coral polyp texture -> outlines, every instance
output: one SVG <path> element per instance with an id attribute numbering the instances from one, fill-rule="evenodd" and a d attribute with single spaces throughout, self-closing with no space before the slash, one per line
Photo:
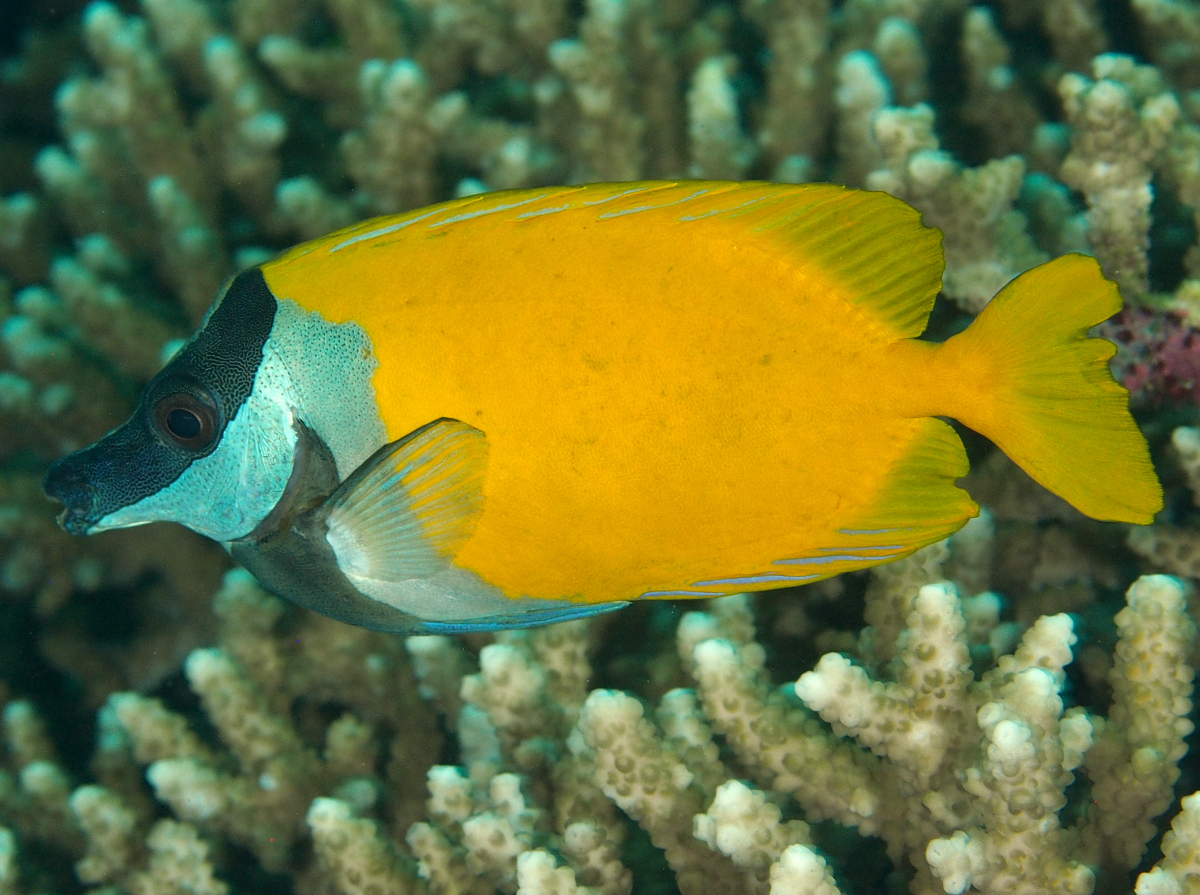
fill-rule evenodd
<path id="1" fill-rule="evenodd" d="M 757 893 L 772 895 L 1019 893 L 1178 895 L 1200 891 L 1200 769 L 1192 753 L 1200 535 L 1200 6 L 1183 0 L 585 0 L 32 0 L 0 11 L 0 895 L 238 895 Z M 109 431 L 129 413 L 138 392 L 198 324 L 226 277 L 293 244 L 367 217 L 490 190 L 647 177 L 831 181 L 895 194 L 945 233 L 946 273 L 928 339 L 957 333 L 1017 274 L 1066 252 L 1091 252 L 1122 290 L 1127 308 L 1098 330 L 1119 345 L 1113 364 L 1148 435 L 1168 499 L 1154 526 L 1093 523 L 1033 483 L 987 443 L 967 437 L 974 472 L 963 482 L 985 511 L 955 536 L 895 563 L 784 591 L 692 603 L 643 603 L 613 615 L 520 632 L 403 638 L 348 627 L 283 603 L 230 563 L 221 548 L 178 527 L 152 526 L 73 541 L 57 528 L 39 484 L 47 463 Z"/>

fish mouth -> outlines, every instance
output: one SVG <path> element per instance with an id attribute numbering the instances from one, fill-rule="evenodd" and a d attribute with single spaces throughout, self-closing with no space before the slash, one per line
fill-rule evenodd
<path id="1" fill-rule="evenodd" d="M 73 461 L 77 455 L 69 455 L 51 464 L 43 480 L 43 491 L 51 498 L 59 501 L 66 507 L 57 517 L 58 524 L 71 535 L 86 535 L 99 520 L 96 511 L 96 490 L 84 473 Z"/>

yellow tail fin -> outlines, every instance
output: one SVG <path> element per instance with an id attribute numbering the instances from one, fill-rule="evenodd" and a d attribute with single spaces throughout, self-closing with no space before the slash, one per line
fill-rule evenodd
<path id="1" fill-rule="evenodd" d="M 1033 478 L 1088 515 L 1098 519 L 1147 524 L 1162 506 L 1162 490 L 1150 461 L 1148 446 L 1128 410 L 1128 392 L 1113 380 L 1108 363 L 1117 348 L 1106 340 L 1087 337 L 1087 330 L 1120 310 L 1122 302 L 1117 287 L 1102 276 L 1098 263 L 1091 257 L 1072 253 L 1024 273 L 1001 291 L 967 330 L 945 343 L 946 354 L 955 369 L 982 371 L 976 395 L 963 395 L 967 410 L 960 419 L 992 440 Z"/>

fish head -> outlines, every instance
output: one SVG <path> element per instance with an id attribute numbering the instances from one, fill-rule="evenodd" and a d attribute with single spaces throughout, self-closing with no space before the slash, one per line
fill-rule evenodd
<path id="1" fill-rule="evenodd" d="M 42 483 L 47 494 L 65 505 L 58 521 L 70 534 L 86 534 L 109 527 L 126 527 L 155 519 L 133 519 L 127 512 L 148 496 L 168 490 L 192 461 L 210 454 L 219 442 L 225 423 L 219 404 L 207 384 L 174 370 L 164 370 L 145 391 L 133 416 L 99 441 L 52 463 Z M 129 520 L 115 526 L 106 520 L 124 510 Z"/>
<path id="2" fill-rule="evenodd" d="M 173 521 L 220 541 L 230 541 L 255 529 L 281 499 L 293 468 L 298 436 L 286 376 L 267 374 L 280 366 L 265 364 L 277 305 L 257 267 L 232 278 L 196 335 L 146 386 L 130 419 L 98 441 L 51 464 L 43 483 L 46 494 L 64 504 L 59 523 L 71 534 L 88 534 L 160 521 Z"/>

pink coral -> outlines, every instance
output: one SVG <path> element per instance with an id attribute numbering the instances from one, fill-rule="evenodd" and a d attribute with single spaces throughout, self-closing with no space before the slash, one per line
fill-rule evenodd
<path id="1" fill-rule="evenodd" d="M 1139 307 L 1129 307 L 1099 328 L 1099 334 L 1118 344 L 1118 352 L 1112 363 L 1114 374 L 1130 391 L 1132 403 L 1139 407 L 1155 406 L 1165 403 L 1200 403 L 1200 333 L 1178 314 Z"/>

